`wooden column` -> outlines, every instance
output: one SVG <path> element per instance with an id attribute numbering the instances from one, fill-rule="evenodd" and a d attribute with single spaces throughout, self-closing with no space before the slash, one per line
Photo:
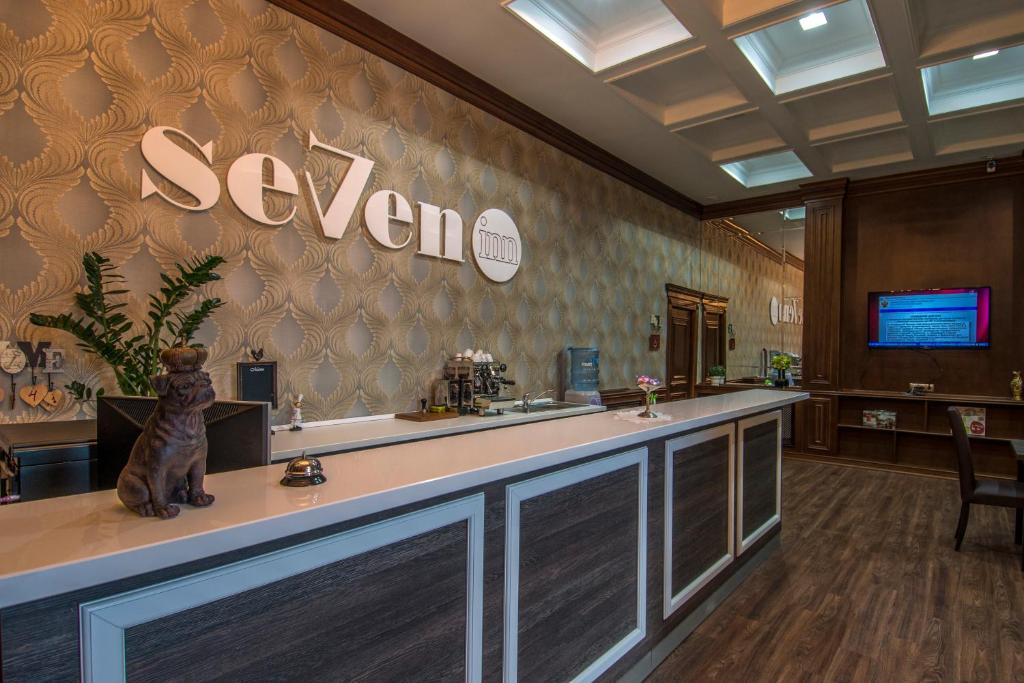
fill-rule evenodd
<path id="1" fill-rule="evenodd" d="M 848 180 L 844 178 L 802 185 L 806 213 L 805 230 L 804 317 L 803 334 L 803 387 L 809 391 L 839 389 L 839 351 L 841 288 L 841 249 L 843 206 Z"/>

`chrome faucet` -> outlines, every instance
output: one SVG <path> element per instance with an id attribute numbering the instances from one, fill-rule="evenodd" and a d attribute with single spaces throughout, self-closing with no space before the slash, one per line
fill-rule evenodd
<path id="1" fill-rule="evenodd" d="M 548 389 L 531 398 L 531 394 L 528 392 L 524 393 L 522 400 L 524 413 L 529 414 L 530 410 L 531 401 L 535 401 L 547 394 L 552 393 L 555 389 Z"/>

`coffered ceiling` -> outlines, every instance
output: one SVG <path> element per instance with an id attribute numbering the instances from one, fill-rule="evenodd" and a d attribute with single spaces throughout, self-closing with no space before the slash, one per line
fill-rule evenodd
<path id="1" fill-rule="evenodd" d="M 800 183 L 840 176 L 863 178 L 1018 154 L 1024 147 L 1024 1 L 1014 0 L 420 0 L 348 0 L 361 9 L 697 202 L 708 204 L 794 189 Z"/>

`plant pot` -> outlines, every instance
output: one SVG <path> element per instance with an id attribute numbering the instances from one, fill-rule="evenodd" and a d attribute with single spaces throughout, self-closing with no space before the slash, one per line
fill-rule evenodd
<path id="1" fill-rule="evenodd" d="M 711 385 L 716 386 L 720 386 L 724 384 L 725 378 L 721 376 L 710 376 L 709 379 Z"/>
<path id="2" fill-rule="evenodd" d="M 168 372 L 189 372 L 201 369 L 208 357 L 208 349 L 182 346 L 166 348 L 160 354 L 160 360 Z"/>

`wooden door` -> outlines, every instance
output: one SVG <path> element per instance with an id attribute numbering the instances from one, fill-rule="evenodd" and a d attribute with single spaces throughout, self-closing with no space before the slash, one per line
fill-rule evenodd
<path id="1" fill-rule="evenodd" d="M 668 396 L 669 400 L 688 398 L 695 396 L 697 349 L 698 299 L 670 294 L 668 300 L 668 329 L 666 353 L 667 365 L 666 371 Z"/>
<path id="2" fill-rule="evenodd" d="M 711 368 L 717 365 L 725 366 L 725 336 L 725 310 L 705 303 L 703 321 L 703 359 L 702 372 L 706 375 Z"/>

